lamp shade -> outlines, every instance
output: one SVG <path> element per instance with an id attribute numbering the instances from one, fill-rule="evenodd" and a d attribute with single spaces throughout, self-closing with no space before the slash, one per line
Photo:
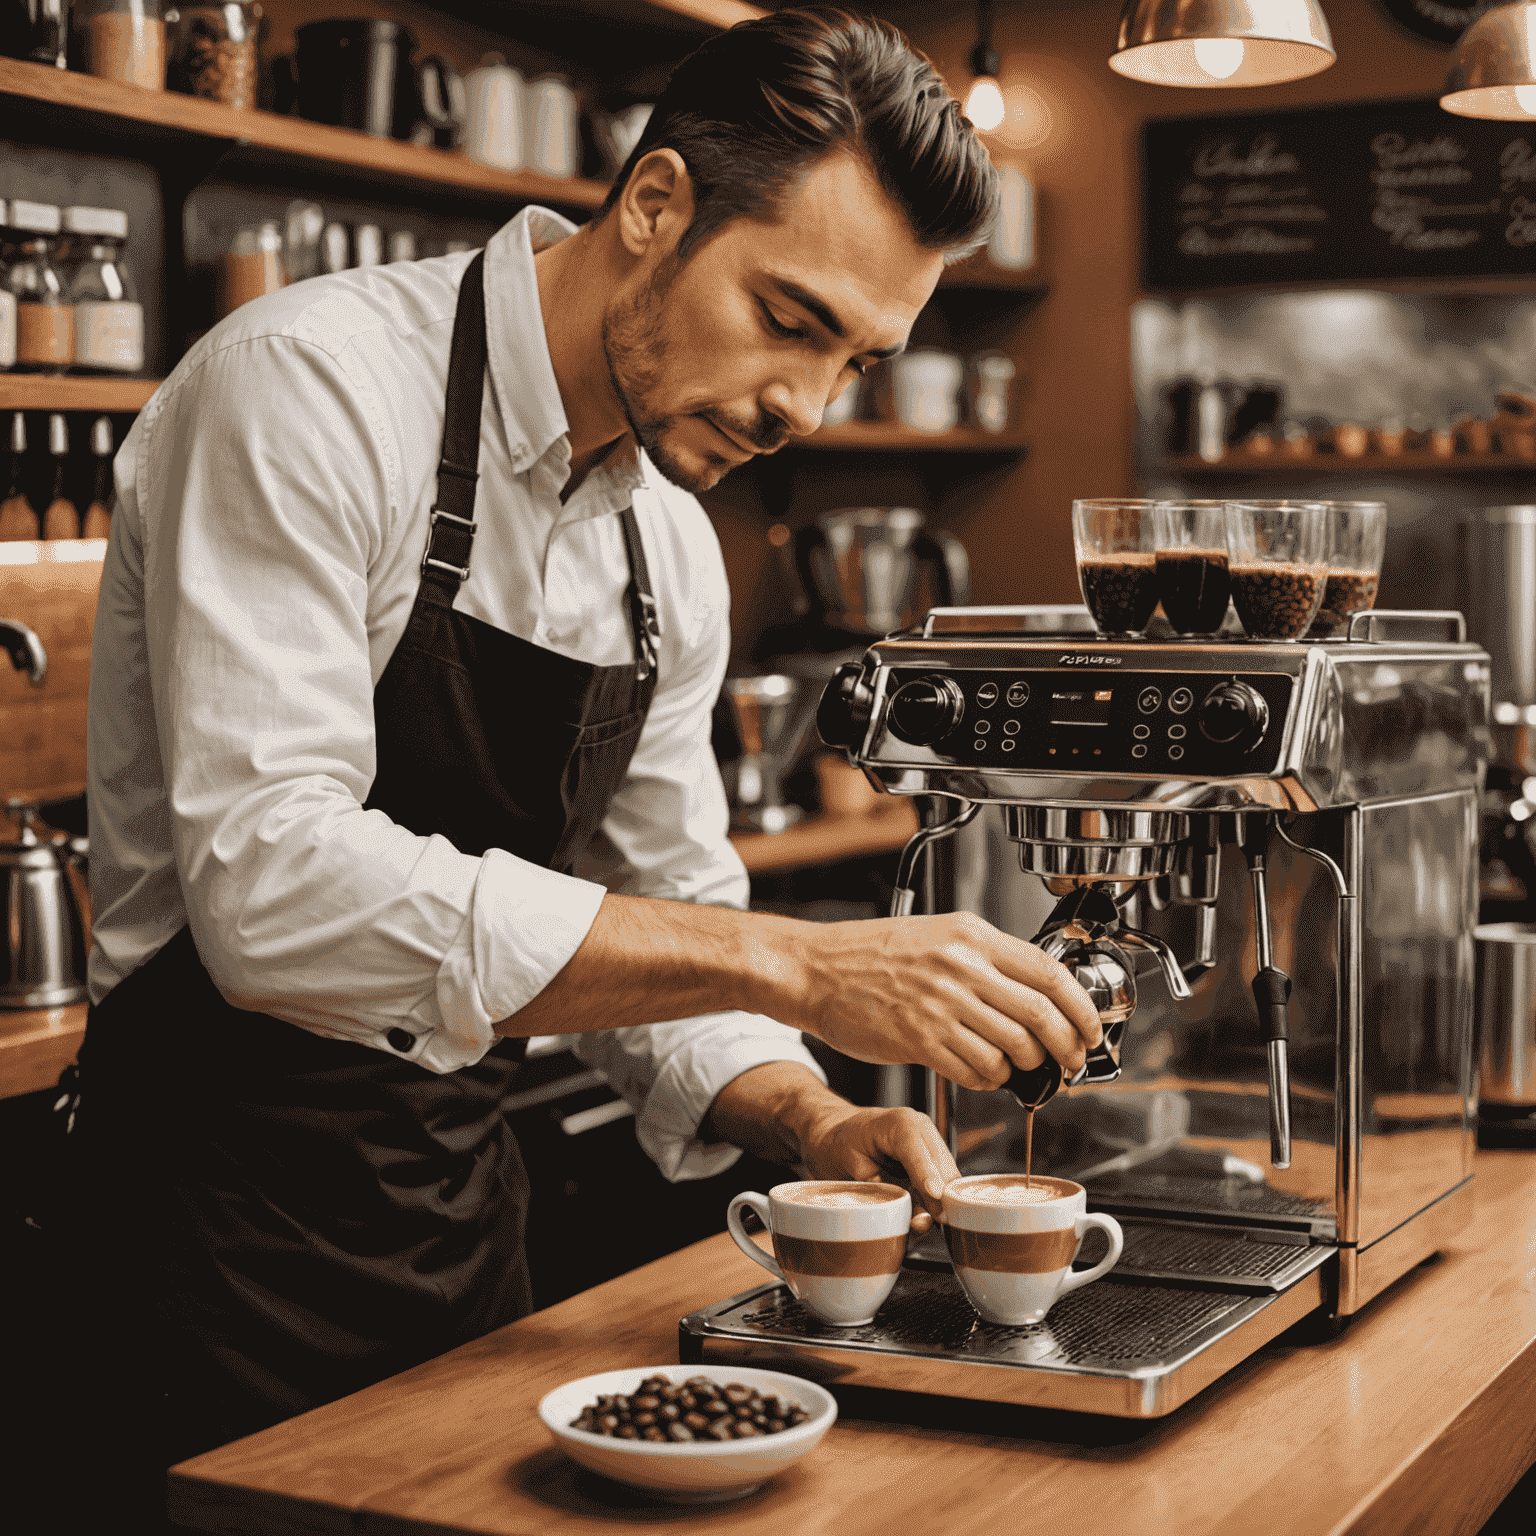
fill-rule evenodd
<path id="1" fill-rule="evenodd" d="M 1446 111 L 1469 117 L 1501 120 L 1536 120 L 1536 3 L 1525 1 L 1492 9 L 1468 27 L 1456 45 L 1440 104 Z"/>
<path id="2" fill-rule="evenodd" d="M 1145 82 L 1179 87 L 1212 88 L 1265 86 L 1303 78 L 1320 72 L 1334 62 L 1335 56 L 1328 25 L 1316 0 L 1127 0 L 1121 19 L 1117 48 L 1108 63 L 1120 74 Z"/>

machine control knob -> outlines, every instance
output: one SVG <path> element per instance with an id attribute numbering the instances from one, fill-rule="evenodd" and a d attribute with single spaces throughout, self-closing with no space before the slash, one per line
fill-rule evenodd
<path id="1" fill-rule="evenodd" d="M 852 748 L 860 744 L 870 717 L 873 701 L 873 692 L 864 680 L 862 663 L 854 662 L 841 665 L 826 687 L 817 708 L 816 725 L 823 742 L 829 747 Z"/>
<path id="2" fill-rule="evenodd" d="M 891 732 L 902 740 L 914 745 L 930 745 L 948 735 L 960 722 L 964 714 L 965 700 L 960 688 L 951 679 L 940 676 L 919 679 L 906 683 L 894 693 L 890 701 L 888 719 Z"/>
<path id="3" fill-rule="evenodd" d="M 1198 720 L 1200 731 L 1206 739 L 1218 744 L 1232 746 L 1243 752 L 1251 751 L 1262 738 L 1269 721 L 1269 710 L 1266 700 L 1249 684 L 1233 680 L 1218 685 L 1207 694 L 1199 707 Z"/>

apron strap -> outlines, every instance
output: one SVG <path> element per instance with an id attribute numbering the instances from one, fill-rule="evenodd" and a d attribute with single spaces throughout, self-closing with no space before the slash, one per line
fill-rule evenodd
<path id="1" fill-rule="evenodd" d="M 652 590 L 638 522 L 632 506 L 624 507 L 621 517 L 627 555 L 631 576 L 627 591 L 635 643 L 637 680 L 643 681 L 656 672 L 658 665 L 657 641 L 660 631 L 657 605 Z"/>
<path id="2" fill-rule="evenodd" d="M 445 397 L 445 420 L 435 499 L 430 516 L 428 540 L 421 567 L 422 577 L 454 595 L 469 574 L 471 549 L 477 525 L 474 520 L 482 408 L 487 351 L 483 285 L 484 252 L 477 254 L 463 273 L 457 301 Z"/>

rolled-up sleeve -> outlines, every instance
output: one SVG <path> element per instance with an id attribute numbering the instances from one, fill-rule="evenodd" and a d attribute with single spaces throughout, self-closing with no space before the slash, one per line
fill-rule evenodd
<path id="1" fill-rule="evenodd" d="M 117 576 L 142 582 L 146 645 L 177 870 L 200 954 L 223 995 L 238 1006 L 275 1015 L 323 1034 L 382 1047 L 387 1032 L 403 1029 L 415 1039 L 409 1057 L 440 1073 L 476 1062 L 495 1041 L 493 1023 L 518 1011 L 564 967 L 586 936 L 605 893 L 602 887 L 499 852 L 470 858 L 439 836 L 419 837 L 378 811 L 364 809 L 376 764 L 367 613 L 370 568 L 380 553 L 386 521 L 402 515 L 390 439 L 364 390 L 337 356 L 293 336 L 263 336 L 215 350 L 162 400 L 135 459 L 134 509 L 142 548 Z M 92 708 L 95 771 L 111 773 L 117 747 L 109 708 Z M 251 398 L 302 401 L 290 415 L 243 410 Z"/>
<path id="2" fill-rule="evenodd" d="M 746 872 L 728 837 L 728 806 L 710 741 L 711 716 L 727 667 L 729 644 L 724 571 L 718 570 L 713 601 L 706 602 L 663 672 L 628 774 L 579 873 L 601 881 L 614 892 L 745 908 L 750 890 Z M 824 1082 L 824 1075 L 796 1032 L 765 1016 L 732 1011 L 571 1038 L 577 1057 L 599 1070 L 636 1111 L 636 1135 L 641 1146 L 670 1181 L 703 1178 L 728 1169 L 740 1155 L 739 1148 L 700 1142 L 697 1131 L 715 1098 L 728 1083 L 754 1066 L 788 1060 L 802 1064 Z"/>

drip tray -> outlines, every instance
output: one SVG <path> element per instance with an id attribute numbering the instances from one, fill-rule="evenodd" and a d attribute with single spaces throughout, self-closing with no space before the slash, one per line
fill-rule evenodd
<path id="1" fill-rule="evenodd" d="M 1317 1267 L 1320 1250 L 1325 1256 L 1333 1249 L 1312 1247 L 1304 1236 L 1271 1229 L 1250 1229 L 1120 1215 L 1125 1242 L 1120 1260 L 1105 1279 L 1106 1283 L 1153 1280 L 1169 1286 L 1266 1294 L 1283 1292 Z M 950 1265 L 942 1236 L 936 1228 L 913 1242 L 907 1263 L 914 1268 L 950 1272 Z M 1099 1262 L 1107 1251 L 1108 1237 L 1099 1229 L 1089 1231 L 1073 1268 L 1086 1269 Z"/>
<path id="2" fill-rule="evenodd" d="M 1159 1283 L 1130 1278 L 1096 1283 L 1059 1299 L 1044 1322 L 1023 1328 L 983 1323 L 971 1308 L 951 1271 L 906 1268 L 874 1324 L 853 1329 L 820 1324 L 782 1285 L 763 1286 L 691 1314 L 679 1323 L 681 1363 L 729 1362 L 786 1371 L 830 1385 L 866 1386 L 1140 1418 L 1167 1414 L 1322 1303 L 1321 1267 L 1336 1250 L 1314 1247 L 1287 1250 L 1307 1265 L 1282 1291 L 1267 1284 L 1262 1292 Z"/>

